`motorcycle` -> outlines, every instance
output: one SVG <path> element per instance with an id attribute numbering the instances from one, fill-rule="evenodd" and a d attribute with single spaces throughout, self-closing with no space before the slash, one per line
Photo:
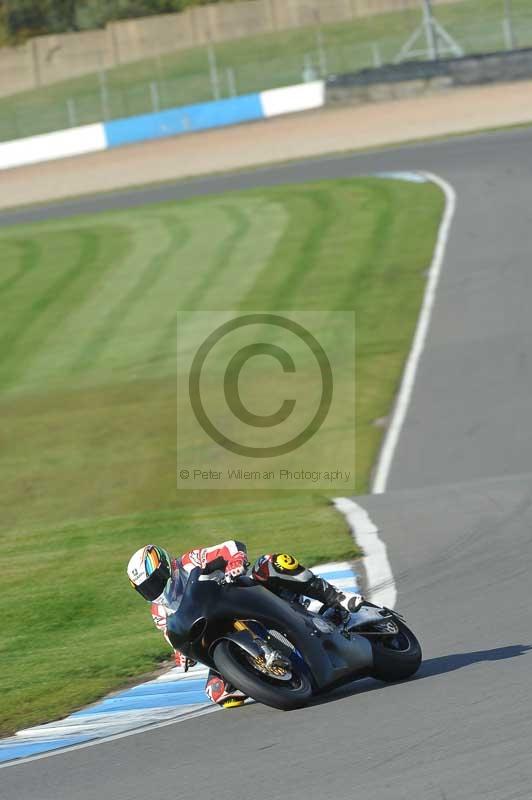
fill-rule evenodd
<path id="1" fill-rule="evenodd" d="M 397 682 L 411 677 L 419 668 L 422 657 L 420 644 L 401 616 L 395 611 L 364 602 L 365 614 L 357 614 L 356 626 L 347 618 L 338 623 L 333 610 L 322 608 L 314 613 L 299 596 L 281 597 L 246 576 L 228 581 L 222 571 L 210 572 L 195 567 L 183 588 L 183 582 L 175 586 L 173 610 L 167 621 L 167 634 L 172 645 L 187 657 L 216 670 L 231 684 L 256 701 L 280 710 L 292 710 L 306 705 L 313 696 L 361 678 L 372 677 L 385 682 Z"/>

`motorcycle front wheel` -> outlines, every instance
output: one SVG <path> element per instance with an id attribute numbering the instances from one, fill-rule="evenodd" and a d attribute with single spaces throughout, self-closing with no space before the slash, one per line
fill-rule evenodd
<path id="1" fill-rule="evenodd" d="M 372 640 L 373 658 L 374 664 L 372 672 L 372 677 L 385 682 L 394 682 L 404 680 L 415 674 L 422 662 L 422 653 L 420 644 L 413 632 L 399 618 L 393 619 L 399 628 L 398 635 L 391 637 L 384 637 L 379 640 Z"/>
<path id="2" fill-rule="evenodd" d="M 289 680 L 281 680 L 267 674 L 253 665 L 253 660 L 246 651 L 233 641 L 224 639 L 219 642 L 213 653 L 213 658 L 217 669 L 223 677 L 246 695 L 263 704 L 281 710 L 291 710 L 299 708 L 306 704 L 312 695 L 312 689 L 310 681 L 306 674 L 293 671 Z"/>

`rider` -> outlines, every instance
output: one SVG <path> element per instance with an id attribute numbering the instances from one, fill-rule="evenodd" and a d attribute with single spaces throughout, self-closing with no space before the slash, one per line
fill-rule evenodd
<path id="1" fill-rule="evenodd" d="M 182 590 L 191 571 L 196 567 L 222 569 L 229 578 L 233 579 L 246 573 L 248 566 L 246 547 L 242 542 L 230 540 L 211 547 L 194 549 L 177 558 L 171 557 L 167 551 L 158 546 L 150 544 L 136 551 L 128 563 L 127 571 L 132 587 L 151 603 L 151 612 L 156 627 L 161 631 L 170 645 L 166 629 L 167 618 L 173 612 L 165 592 L 168 580 L 178 578 L 182 581 Z M 287 554 L 262 555 L 252 567 L 251 577 L 272 591 L 281 595 L 284 591 L 310 598 L 332 608 L 356 613 L 364 601 L 360 595 L 342 593 L 329 583 L 298 563 L 296 559 Z M 211 669 L 208 675 L 205 691 L 211 701 L 227 708 L 244 704 L 245 695 L 225 681 L 218 673 Z M 174 653 L 176 665 L 186 668 L 186 658 L 176 649 Z"/>

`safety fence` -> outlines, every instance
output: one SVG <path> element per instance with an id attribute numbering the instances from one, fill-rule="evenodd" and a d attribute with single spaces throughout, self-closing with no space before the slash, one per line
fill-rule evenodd
<path id="1" fill-rule="evenodd" d="M 132 0 L 127 4 L 133 17 L 119 19 L 127 10 L 121 0 L 85 0 L 63 5 L 65 13 L 57 14 L 62 4 L 57 2 L 35 3 L 19 0 L 4 0 L 0 5 L 0 36 L 9 19 L 20 17 L 20 13 L 32 16 L 42 14 L 38 27 L 51 32 L 31 38 L 23 44 L 0 48 L 0 96 L 41 88 L 62 81 L 176 52 L 227 42 L 235 43 L 253 38 L 255 45 L 263 39 L 287 32 L 318 26 L 331 26 L 341 27 L 361 21 L 363 27 L 367 19 L 408 14 L 419 11 L 421 0 L 234 0 L 222 2 L 198 2 L 180 12 L 134 17 L 142 9 Z M 479 0 L 430 0 L 435 8 L 451 4 L 467 4 Z M 46 15 L 56 17 L 46 25 Z M 21 26 L 21 34 L 33 28 Z"/>
<path id="2" fill-rule="evenodd" d="M 156 113 L 167 109 L 256 93 L 272 88 L 324 79 L 337 75 L 396 62 L 406 42 L 419 23 L 419 15 L 409 10 L 403 14 L 386 15 L 396 17 L 396 26 L 384 25 L 384 16 L 379 27 L 365 21 L 356 26 L 316 26 L 278 34 L 273 38 L 224 43 L 159 55 L 150 59 L 110 69 L 103 66 L 92 74 L 42 88 L 38 91 L 0 98 L 0 141 L 8 140 L 137 115 Z M 438 14 L 458 49 L 453 52 L 441 42 L 438 56 L 500 51 L 532 45 L 532 3 L 528 13 L 514 14 L 510 19 L 502 13 L 464 19 L 458 15 L 447 17 L 442 13 L 463 8 L 459 4 L 440 7 Z M 422 40 L 418 54 L 406 54 L 405 59 L 428 57 Z"/>
<path id="3" fill-rule="evenodd" d="M 4 169 L 77 155 L 96 152 L 133 143 L 226 126 L 321 107 L 325 101 L 325 88 L 323 80 L 292 86 L 211 102 L 173 108 L 161 112 L 71 128 L 46 134 L 0 143 L 0 169 Z"/>

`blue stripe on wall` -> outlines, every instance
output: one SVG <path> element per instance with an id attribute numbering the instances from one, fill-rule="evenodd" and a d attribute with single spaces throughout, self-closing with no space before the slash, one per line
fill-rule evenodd
<path id="1" fill-rule="evenodd" d="M 253 120 L 260 119 L 264 116 L 259 93 L 211 102 L 170 109 L 156 113 L 115 120 L 104 123 L 104 129 L 108 148 L 141 141 L 165 137 Z"/>

